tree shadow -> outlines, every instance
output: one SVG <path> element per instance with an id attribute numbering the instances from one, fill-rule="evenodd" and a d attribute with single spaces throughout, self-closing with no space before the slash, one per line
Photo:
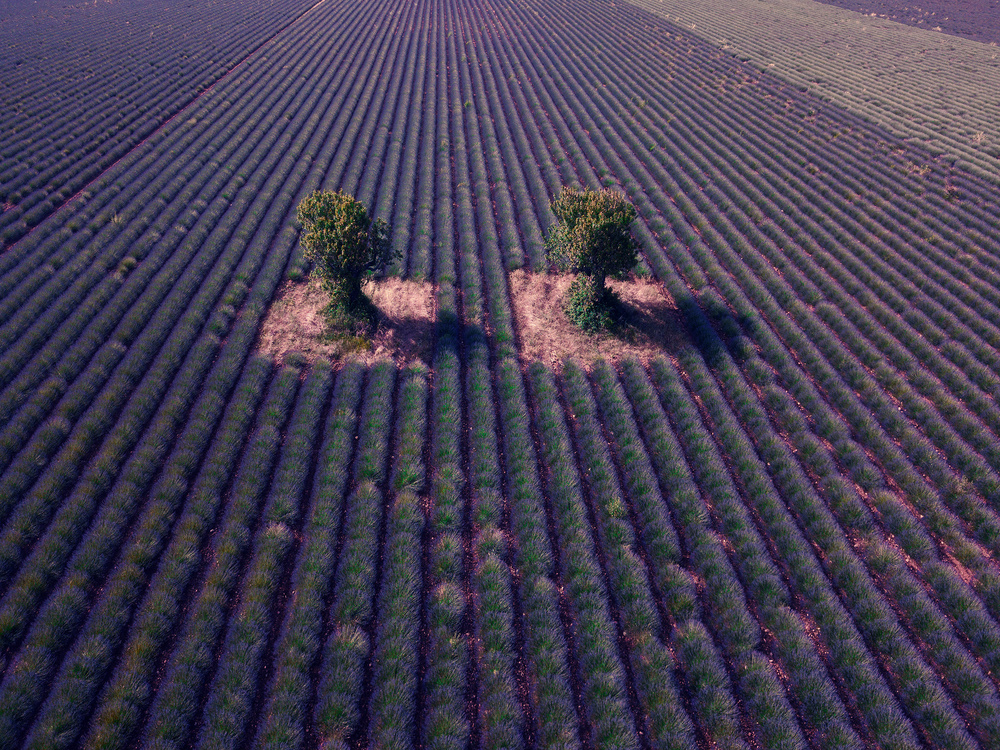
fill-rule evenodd
<path id="1" fill-rule="evenodd" d="M 437 331 L 433 313 L 432 286 L 397 280 L 390 280 L 369 288 L 377 294 L 375 299 L 365 298 L 366 316 L 328 316 L 329 297 L 314 279 L 304 282 L 289 282 L 283 286 L 270 306 L 263 322 L 258 340 L 257 350 L 282 362 L 286 354 L 294 352 L 306 360 L 326 358 L 336 361 L 349 357 L 367 361 L 389 358 L 401 364 L 414 360 L 430 363 Z"/>
<path id="2" fill-rule="evenodd" d="M 714 294 L 703 294 L 699 295 L 687 295 L 678 301 L 678 310 L 686 331 L 689 343 L 699 350 L 708 367 L 716 369 L 727 355 L 737 362 L 745 361 L 750 353 L 750 334 L 755 323 L 749 315 L 734 316 L 728 306 Z"/>
<path id="3" fill-rule="evenodd" d="M 429 365 L 431 361 L 438 332 L 438 323 L 433 320 L 408 315 L 396 316 L 388 316 L 381 310 L 377 310 L 375 328 L 371 338 L 373 352 L 376 356 L 382 353 L 392 353 L 393 358 L 405 361 L 419 360 Z"/>
<path id="4" fill-rule="evenodd" d="M 638 346 L 651 343 L 666 353 L 674 353 L 689 343 L 684 333 L 684 319 L 677 307 L 672 301 L 665 297 L 652 300 L 644 300 L 641 304 L 615 293 L 611 303 L 613 326 L 606 333 L 629 345 Z"/>
<path id="5" fill-rule="evenodd" d="M 624 280 L 608 280 L 608 287 L 616 296 L 611 313 L 612 329 L 591 333 L 584 332 L 570 320 L 562 307 L 573 278 L 571 274 L 536 274 L 516 270 L 508 276 L 520 359 L 525 362 L 539 361 L 554 365 L 569 357 L 587 363 L 599 359 L 612 360 L 631 358 L 646 362 L 662 354 L 671 355 L 690 345 L 684 320 L 674 300 L 655 279 L 634 276 Z"/>

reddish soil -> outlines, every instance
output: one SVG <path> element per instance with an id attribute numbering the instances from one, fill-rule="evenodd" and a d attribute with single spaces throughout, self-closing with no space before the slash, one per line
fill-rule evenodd
<path id="1" fill-rule="evenodd" d="M 281 362 L 290 352 L 298 352 L 311 361 L 321 358 L 337 361 L 347 356 L 368 363 L 381 359 L 391 359 L 400 365 L 419 360 L 429 364 L 433 345 L 435 288 L 431 283 L 388 278 L 368 283 L 364 289 L 380 312 L 376 331 L 370 340 L 331 336 L 324 313 L 328 298 L 315 278 L 304 282 L 287 282 L 281 287 L 264 320 L 258 342 L 258 351 Z"/>
<path id="2" fill-rule="evenodd" d="M 660 283 L 646 278 L 631 277 L 623 281 L 609 281 L 608 286 L 615 291 L 621 302 L 623 317 L 621 329 L 613 334 L 586 334 L 568 320 L 562 308 L 562 300 L 574 277 L 568 274 L 534 274 L 518 270 L 510 273 L 509 286 L 518 332 L 520 354 L 523 361 L 541 361 L 547 365 L 557 366 L 568 357 L 573 357 L 585 364 L 600 359 L 612 361 L 633 357 L 645 362 L 662 353 L 676 351 L 685 341 L 683 334 L 684 327 L 674 302 Z"/>

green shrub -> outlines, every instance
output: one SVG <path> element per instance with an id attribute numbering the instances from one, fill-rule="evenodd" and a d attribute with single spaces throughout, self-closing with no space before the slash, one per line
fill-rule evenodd
<path id="1" fill-rule="evenodd" d="M 596 331 L 610 328 L 613 322 L 613 311 L 616 298 L 612 291 L 597 281 L 594 277 L 581 273 L 573 281 L 563 302 L 564 310 L 571 321 L 585 331 Z"/>

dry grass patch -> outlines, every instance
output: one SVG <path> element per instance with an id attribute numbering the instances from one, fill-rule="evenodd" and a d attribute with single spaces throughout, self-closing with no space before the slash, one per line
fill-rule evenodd
<path id="1" fill-rule="evenodd" d="M 369 338 L 330 331 L 324 311 L 329 299 L 316 278 L 310 278 L 303 282 L 287 282 L 281 287 L 266 316 L 258 339 L 258 351 L 281 362 L 289 352 L 299 352 L 311 361 L 320 358 L 339 360 L 348 356 L 368 363 L 381 359 L 391 359 L 400 365 L 419 360 L 428 364 L 431 358 L 434 334 L 434 311 L 435 289 L 432 283 L 403 280 L 393 277 L 370 282 L 363 288 L 378 310 L 378 322 L 374 334 Z"/>
<path id="2" fill-rule="evenodd" d="M 548 365 L 558 366 L 566 357 L 574 357 L 585 364 L 600 359 L 614 361 L 627 357 L 633 357 L 645 362 L 662 353 L 675 351 L 684 343 L 682 321 L 673 300 L 660 283 L 647 278 L 633 277 L 623 281 L 608 280 L 607 284 L 618 296 L 621 303 L 622 321 L 614 333 L 586 334 L 570 322 L 562 308 L 562 301 L 574 277 L 570 274 L 535 274 L 518 270 L 510 273 L 509 284 L 518 332 L 521 359 L 525 361 L 540 361 Z"/>

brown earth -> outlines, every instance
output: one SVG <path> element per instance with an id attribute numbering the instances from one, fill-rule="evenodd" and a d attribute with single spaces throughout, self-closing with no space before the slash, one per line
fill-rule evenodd
<path id="1" fill-rule="evenodd" d="M 569 274 L 533 274 L 518 269 L 510 274 L 509 285 L 517 328 L 522 361 L 537 361 L 556 366 L 568 357 L 573 357 L 585 364 L 600 359 L 612 361 L 633 357 L 645 362 L 660 354 L 675 351 L 684 344 L 682 321 L 673 300 L 660 283 L 650 279 L 634 276 L 622 281 L 609 280 L 608 285 L 618 296 L 621 302 L 622 322 L 617 333 L 586 334 L 569 321 L 562 308 L 562 300 L 574 277 Z"/>
<path id="2" fill-rule="evenodd" d="M 302 282 L 286 282 L 279 290 L 266 315 L 258 341 L 258 351 L 280 361 L 291 352 L 299 352 L 311 361 L 320 358 L 336 360 L 348 357 L 368 363 L 382 359 L 391 359 L 400 365 L 419 360 L 429 365 L 433 348 L 435 288 L 432 283 L 403 280 L 393 277 L 366 283 L 364 290 L 380 312 L 376 331 L 369 341 L 347 336 L 331 336 L 324 313 L 328 298 L 314 277 Z"/>
<path id="3" fill-rule="evenodd" d="M 631 356 L 645 362 L 660 354 L 672 352 L 684 343 L 682 322 L 672 299 L 657 281 L 635 276 L 623 281 L 607 281 L 621 301 L 621 322 L 615 333 L 585 334 L 567 319 L 561 303 L 574 277 L 569 274 L 536 274 L 518 270 L 509 275 L 509 285 L 520 348 L 522 362 L 540 361 L 557 368 L 569 356 L 586 364 L 599 359 L 614 361 Z M 328 298 L 315 278 L 302 282 L 285 282 L 266 314 L 258 341 L 258 351 L 280 362 L 291 352 L 298 352 L 311 361 L 322 357 L 336 362 L 347 357 L 368 363 L 386 358 L 402 365 L 418 360 L 430 365 L 434 341 L 435 289 L 432 283 L 389 278 L 367 283 L 364 289 L 379 311 L 379 323 L 370 341 L 330 333 L 324 311 Z"/>

